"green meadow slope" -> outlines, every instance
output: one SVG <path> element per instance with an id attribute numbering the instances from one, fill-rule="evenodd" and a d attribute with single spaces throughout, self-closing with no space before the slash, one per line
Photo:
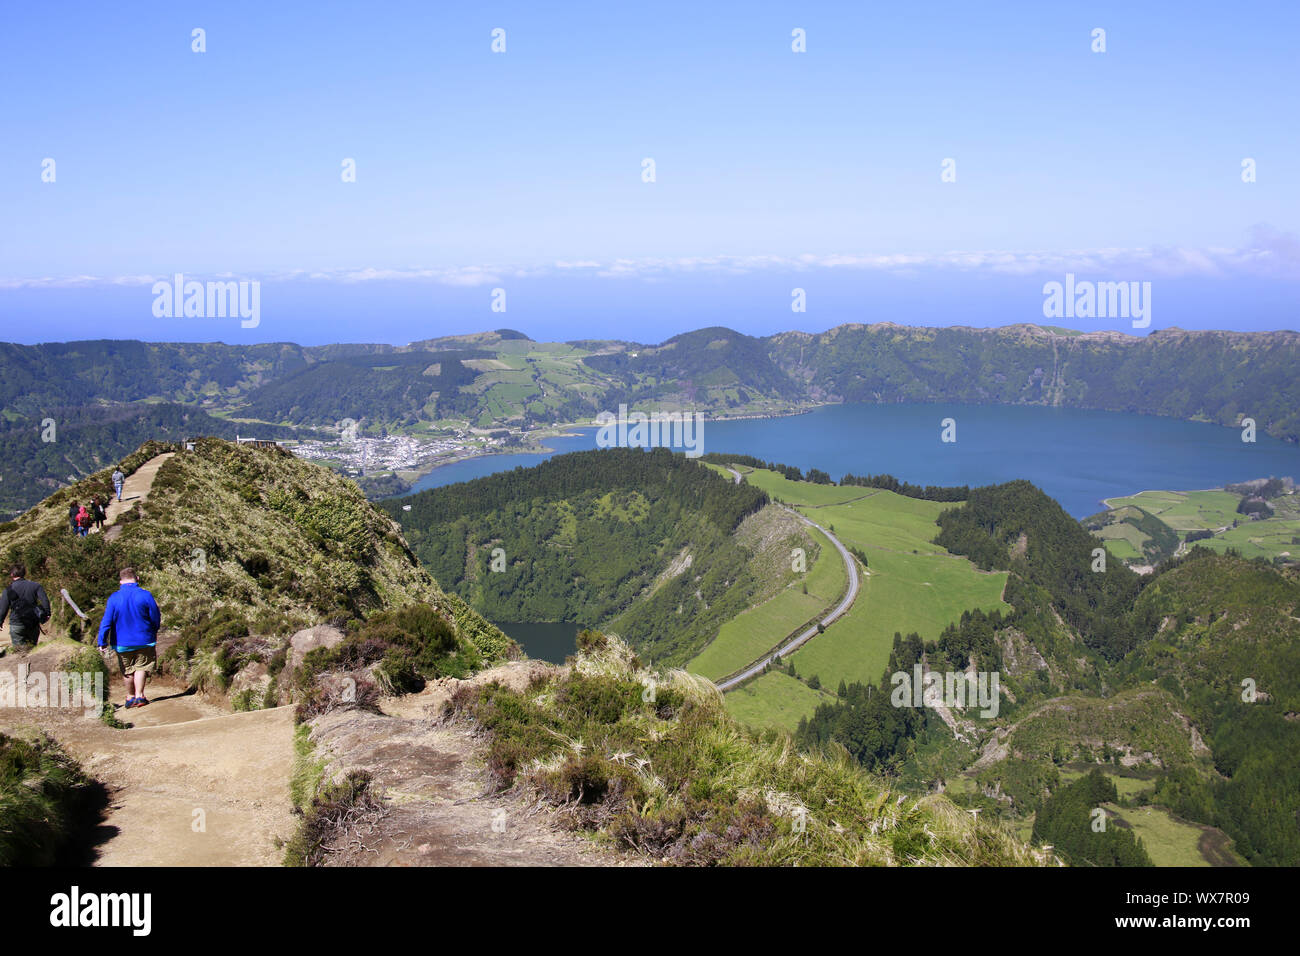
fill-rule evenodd
<path id="1" fill-rule="evenodd" d="M 806 681 L 815 677 L 822 688 L 833 691 L 841 681 L 876 682 L 888 664 L 895 634 L 915 632 L 931 641 L 966 611 L 1004 609 L 1005 572 L 984 572 L 935 544 L 938 514 L 953 505 L 907 497 L 886 490 L 856 486 L 837 486 L 790 479 L 769 469 L 746 469 L 745 480 L 832 531 L 845 545 L 866 555 L 867 567 L 861 592 L 851 611 L 793 654 L 790 659 L 798 676 Z M 793 729 L 800 716 L 809 716 L 820 701 L 818 694 L 799 694 L 783 680 L 764 680 L 742 696 L 728 695 L 728 705 L 747 719 Z M 784 618 L 770 622 L 758 618 L 744 622 L 754 627 L 745 649 L 765 643 L 767 651 L 788 634 Z M 809 590 L 831 591 L 822 581 L 832 575 L 818 563 L 808 571 Z M 842 564 L 833 552 L 827 554 L 840 566 L 839 589 L 819 610 L 831 606 L 843 591 Z M 725 628 L 718 641 L 731 638 Z M 770 689 L 771 707 L 763 705 Z"/>

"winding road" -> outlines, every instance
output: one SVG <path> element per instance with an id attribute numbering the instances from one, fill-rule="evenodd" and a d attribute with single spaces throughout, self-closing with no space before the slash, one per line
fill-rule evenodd
<path id="1" fill-rule="evenodd" d="M 791 639 L 777 646 L 761 658 L 745 668 L 716 682 L 716 686 L 725 693 L 763 672 L 764 668 L 776 657 L 783 656 L 800 647 L 819 633 L 819 628 L 828 626 L 848 612 L 860 591 L 860 580 L 856 561 L 837 537 L 824 527 L 788 506 L 780 505 L 807 525 L 823 533 L 837 550 L 844 562 L 848 579 L 848 587 L 842 601 L 817 622 Z M 728 468 L 738 485 L 743 477 L 736 470 Z"/>

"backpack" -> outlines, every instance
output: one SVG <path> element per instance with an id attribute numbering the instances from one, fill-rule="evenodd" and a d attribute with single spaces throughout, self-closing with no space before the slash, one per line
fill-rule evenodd
<path id="1" fill-rule="evenodd" d="M 77 524 L 81 527 L 88 527 L 94 522 L 91 514 L 83 509 L 77 516 Z"/>

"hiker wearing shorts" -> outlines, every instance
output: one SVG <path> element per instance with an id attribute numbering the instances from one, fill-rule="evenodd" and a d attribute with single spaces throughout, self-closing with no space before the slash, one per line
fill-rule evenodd
<path id="1" fill-rule="evenodd" d="M 160 611 L 152 594 L 139 586 L 135 571 L 130 567 L 121 569 L 119 576 L 120 589 L 108 598 L 98 634 L 98 647 L 103 648 L 111 636 L 116 651 L 121 673 L 126 683 L 126 709 L 149 704 L 144 695 L 146 677 L 156 669 L 156 638 L 160 623 Z"/>
<path id="2" fill-rule="evenodd" d="M 39 638 L 41 625 L 51 617 L 51 605 L 41 584 L 25 579 L 26 569 L 22 563 L 15 563 L 10 569 L 10 583 L 0 595 L 0 627 L 8 616 L 11 642 L 15 650 L 27 650 L 35 646 Z"/>
<path id="3" fill-rule="evenodd" d="M 122 500 L 122 490 L 125 478 L 124 475 L 118 467 L 111 476 L 111 480 L 114 487 L 117 499 L 120 503 Z"/>

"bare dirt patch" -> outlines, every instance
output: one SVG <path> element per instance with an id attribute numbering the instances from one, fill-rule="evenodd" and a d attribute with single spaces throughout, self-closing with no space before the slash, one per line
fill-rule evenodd
<path id="1" fill-rule="evenodd" d="M 7 733 L 45 732 L 55 739 L 107 791 L 108 805 L 100 824 L 93 854 L 95 865 L 168 866 L 279 865 L 282 856 L 276 842 L 290 837 L 295 825 L 288 785 L 293 763 L 293 708 L 234 714 L 167 678 L 149 683 L 149 706 L 117 711 L 118 718 L 133 725 L 128 729 L 113 729 L 81 708 L 0 708 L 0 731 Z M 59 672 L 78 647 L 70 642 L 55 640 L 21 657 L 12 653 L 0 661 L 0 668 L 17 676 L 25 664 L 28 674 Z M 110 692 L 120 700 L 120 682 L 114 679 Z"/>
<path id="2" fill-rule="evenodd" d="M 335 780 L 357 769 L 371 774 L 371 789 L 382 796 L 386 808 L 380 817 L 368 816 L 332 840 L 325 866 L 414 866 L 457 865 L 600 866 L 637 864 L 640 860 L 600 845 L 594 838 L 571 831 L 551 808 L 535 803 L 517 791 L 493 792 L 482 762 L 482 742 L 468 727 L 443 725 L 438 719 L 442 704 L 462 681 L 436 681 L 419 694 L 382 700 L 380 713 L 339 709 L 314 720 L 311 736 L 318 756 L 327 758 L 326 776 Z M 527 661 L 505 665 L 472 677 L 467 683 L 480 684 L 494 681 L 521 691 L 537 676 L 557 670 L 551 664 Z"/>

